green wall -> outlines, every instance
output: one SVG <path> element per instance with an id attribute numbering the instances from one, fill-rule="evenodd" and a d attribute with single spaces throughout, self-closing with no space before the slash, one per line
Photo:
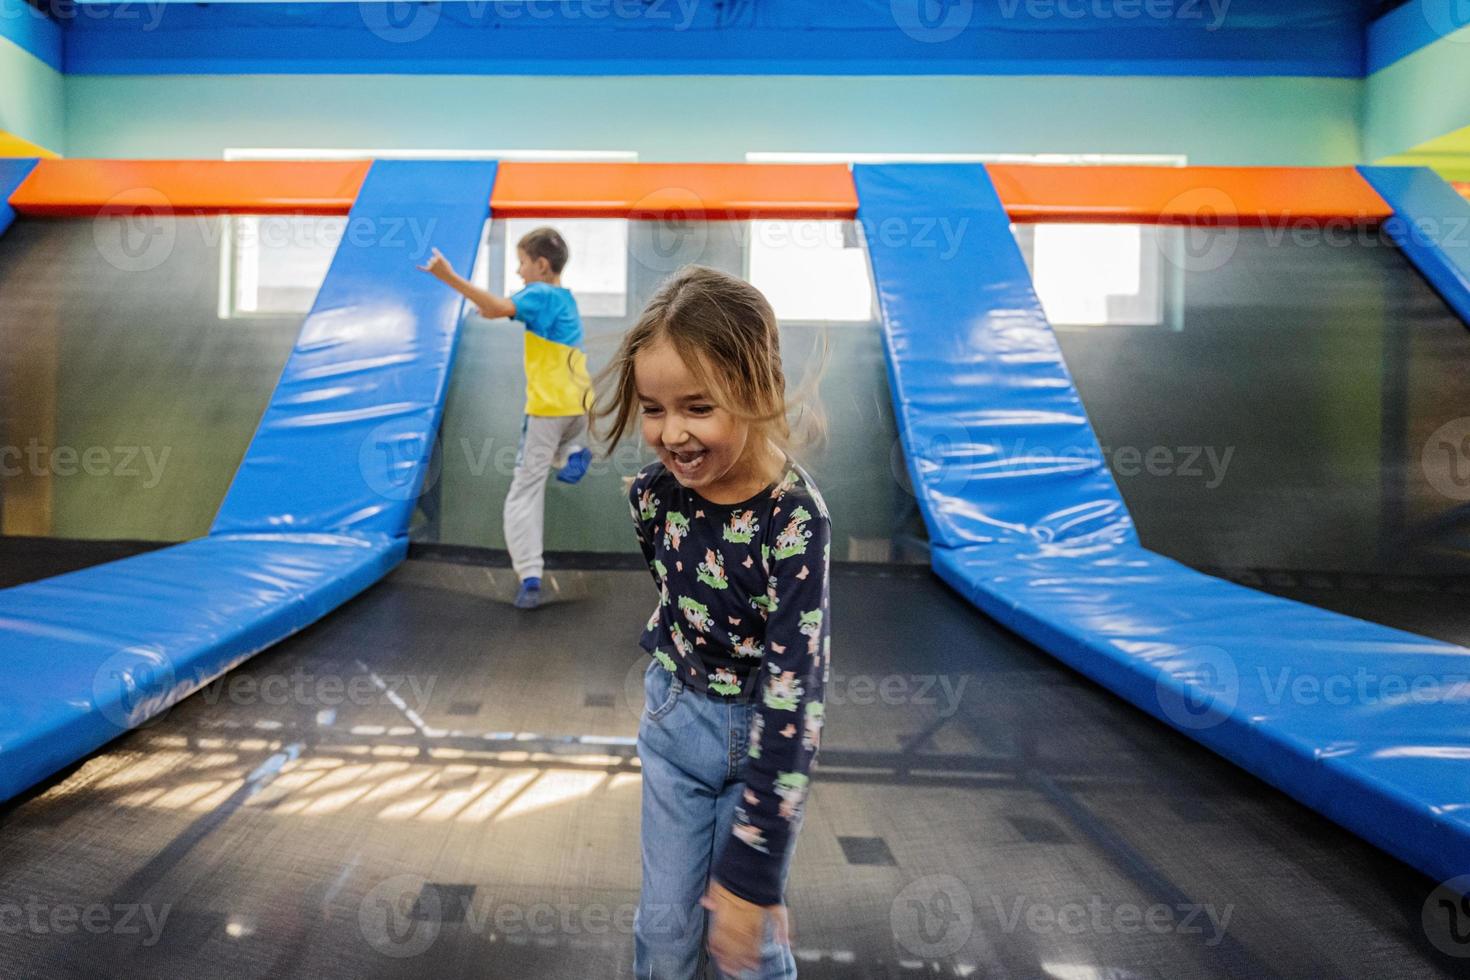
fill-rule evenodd
<path id="1" fill-rule="evenodd" d="M 64 152 L 65 127 L 63 122 L 64 82 L 61 74 L 8 39 L 0 37 L 0 131 L 11 133 L 59 153 Z"/>
<path id="2" fill-rule="evenodd" d="M 1425 143 L 1470 125 L 1470 27 L 1465 27 L 1373 74 L 1366 80 L 1364 115 L 1364 159 L 1373 162 L 1410 151 Z"/>
<path id="3" fill-rule="evenodd" d="M 70 155 L 106 157 L 218 157 L 227 146 L 485 148 L 635 150 L 644 161 L 739 160 L 750 150 L 864 151 L 1184 153 L 1197 164 L 1348 165 L 1359 161 L 1360 79 L 1253 78 L 907 77 L 528 77 L 356 75 L 352 76 L 68 76 L 66 86 L 67 145 Z"/>
<path id="4" fill-rule="evenodd" d="M 0 377 L 19 379 L 19 390 L 0 391 L 0 445 L 12 448 L 0 486 L 0 508 L 11 481 L 40 485 L 51 500 L 50 535 L 68 538 L 110 538 L 178 541 L 206 533 L 261 417 L 301 328 L 301 316 L 220 320 L 216 315 L 222 221 L 211 217 L 170 218 L 147 224 L 129 218 L 20 218 L 0 239 Z"/>

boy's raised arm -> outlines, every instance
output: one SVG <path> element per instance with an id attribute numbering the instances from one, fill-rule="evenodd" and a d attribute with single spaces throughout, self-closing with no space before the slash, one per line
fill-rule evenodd
<path id="1" fill-rule="evenodd" d="M 488 319 L 513 318 L 516 314 L 515 304 L 508 298 L 498 296 L 476 286 L 455 272 L 452 266 L 437 248 L 433 248 L 429 262 L 417 267 L 422 271 L 428 272 L 460 293 L 476 306 L 481 316 Z"/>

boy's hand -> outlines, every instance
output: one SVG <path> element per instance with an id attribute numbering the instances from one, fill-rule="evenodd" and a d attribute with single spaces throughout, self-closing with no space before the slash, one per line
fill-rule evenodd
<path id="1" fill-rule="evenodd" d="M 425 264 L 417 267 L 422 271 L 427 272 L 442 280 L 448 280 L 455 275 L 452 265 L 435 246 L 429 261 Z"/>
<path id="2" fill-rule="evenodd" d="M 789 943 L 787 911 L 784 905 L 760 906 L 741 898 L 712 879 L 706 894 L 701 900 L 701 905 L 711 912 L 708 939 L 709 949 L 721 972 L 733 976 L 760 967 L 761 947 L 767 915 L 775 918 L 777 942 Z"/>

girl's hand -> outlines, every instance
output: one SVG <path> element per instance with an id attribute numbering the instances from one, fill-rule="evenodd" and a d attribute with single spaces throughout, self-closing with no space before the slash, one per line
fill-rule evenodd
<path id="1" fill-rule="evenodd" d="M 432 247 L 432 256 L 426 264 L 416 267 L 421 270 L 429 273 L 442 280 L 446 280 L 454 275 L 453 267 L 437 248 Z"/>
<path id="2" fill-rule="evenodd" d="M 760 967 L 763 934 L 768 916 L 775 918 L 777 942 L 789 943 L 787 911 L 784 905 L 760 906 L 741 898 L 713 880 L 700 904 L 710 912 L 708 947 L 721 972 L 732 976 Z"/>

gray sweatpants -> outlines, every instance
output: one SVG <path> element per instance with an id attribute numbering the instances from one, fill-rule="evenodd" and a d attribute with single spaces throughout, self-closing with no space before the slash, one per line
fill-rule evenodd
<path id="1" fill-rule="evenodd" d="M 512 482 L 505 501 L 503 514 L 504 532 L 513 567 L 519 578 L 540 577 L 543 570 L 544 501 L 547 478 L 552 469 L 559 469 L 565 465 L 571 453 L 580 448 L 587 421 L 582 415 L 550 417 L 526 415 L 524 420 Z"/>

